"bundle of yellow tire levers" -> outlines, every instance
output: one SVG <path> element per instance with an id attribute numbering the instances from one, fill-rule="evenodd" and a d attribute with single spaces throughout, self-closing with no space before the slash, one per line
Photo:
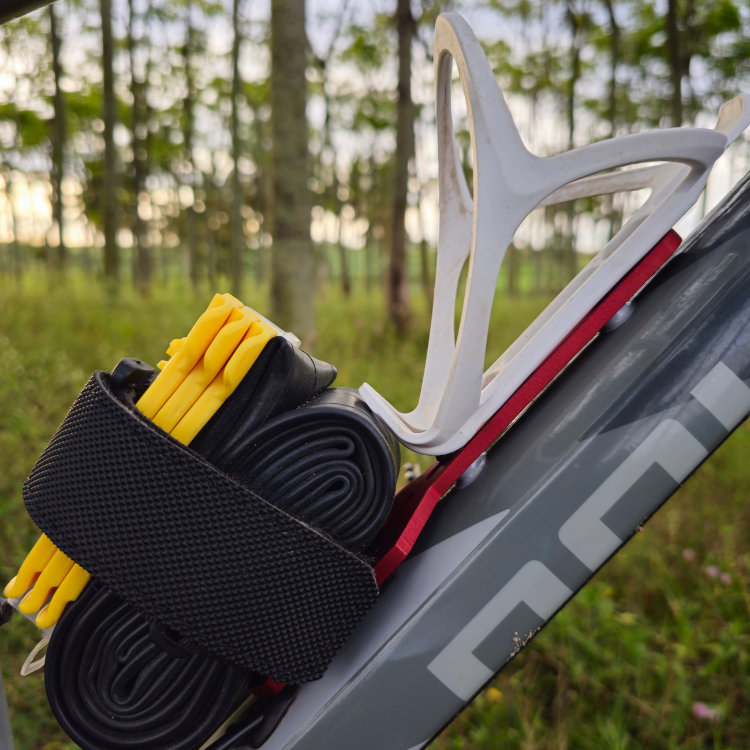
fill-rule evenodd
<path id="1" fill-rule="evenodd" d="M 186 446 L 190 443 L 244 378 L 267 343 L 278 331 L 254 311 L 229 294 L 217 294 L 185 338 L 173 340 L 167 352 L 171 359 L 159 363 L 160 373 L 137 403 L 137 408 L 157 425 Z M 28 615 L 36 614 L 36 624 L 43 629 L 54 627 L 69 603 L 77 599 L 90 580 L 89 574 L 60 550 L 44 533 L 27 556 L 18 573 L 5 587 L 4 594 L 9 600 L 24 596 L 18 607 L 21 612 Z"/>

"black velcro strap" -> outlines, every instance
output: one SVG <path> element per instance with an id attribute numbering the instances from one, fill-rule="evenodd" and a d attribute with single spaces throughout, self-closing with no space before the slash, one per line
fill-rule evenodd
<path id="1" fill-rule="evenodd" d="M 333 366 L 310 357 L 278 336 L 268 343 L 248 374 L 191 444 L 191 448 L 221 470 L 274 505 L 303 520 L 351 550 L 361 551 L 371 542 L 391 512 L 400 462 L 399 446 L 394 436 L 370 410 L 357 391 L 347 388 L 327 388 L 337 375 Z"/>
<path id="2" fill-rule="evenodd" d="M 189 643 L 210 654 L 284 682 L 303 682 L 319 678 L 352 630 L 377 599 L 378 591 L 371 568 L 358 557 L 236 482 L 114 397 L 106 373 L 98 372 L 90 379 L 23 486 L 26 508 L 37 524 L 64 552 L 156 624 L 175 630 Z"/>
<path id="3" fill-rule="evenodd" d="M 277 507 L 325 532 L 350 550 L 361 550 L 373 539 L 391 511 L 398 470 L 398 445 L 392 435 L 372 413 L 355 390 L 347 388 L 332 388 L 324 391 L 302 407 L 283 414 L 252 431 L 240 431 L 233 449 L 213 458 L 212 463 Z"/>

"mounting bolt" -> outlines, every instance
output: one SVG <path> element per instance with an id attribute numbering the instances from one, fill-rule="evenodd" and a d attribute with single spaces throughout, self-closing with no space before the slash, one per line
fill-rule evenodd
<path id="1" fill-rule="evenodd" d="M 474 461 L 458 479 L 456 482 L 456 486 L 460 489 L 468 486 L 476 480 L 485 468 L 487 458 L 485 453 L 483 453 Z"/>
<path id="2" fill-rule="evenodd" d="M 619 309 L 602 328 L 602 332 L 610 332 L 618 328 L 630 318 L 634 311 L 634 306 L 632 302 L 628 302 Z"/>

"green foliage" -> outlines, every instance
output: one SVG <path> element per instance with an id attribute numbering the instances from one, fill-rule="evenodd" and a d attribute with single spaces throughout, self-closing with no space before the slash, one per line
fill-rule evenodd
<path id="1" fill-rule="evenodd" d="M 349 31 L 351 37 L 348 47 L 343 51 L 341 58 L 343 62 L 353 62 L 362 73 L 369 73 L 378 70 L 384 65 L 389 44 L 383 24 L 376 26 L 376 34 L 371 29 L 360 26 L 352 26 Z"/>
<path id="2" fill-rule="evenodd" d="M 32 110 L 20 108 L 11 103 L 0 105 L 0 121 L 5 121 L 12 125 L 16 147 L 28 147 L 41 145 L 47 137 L 47 122 Z"/>

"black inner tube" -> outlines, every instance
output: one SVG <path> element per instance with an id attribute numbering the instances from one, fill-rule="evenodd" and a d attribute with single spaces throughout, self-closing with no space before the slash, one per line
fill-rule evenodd
<path id="1" fill-rule="evenodd" d="M 216 466 L 271 503 L 324 532 L 352 551 L 361 551 L 372 541 L 391 511 L 400 462 L 399 444 L 383 424 L 375 417 L 355 390 L 346 388 L 326 388 L 336 376 L 333 368 L 294 348 L 283 338 L 271 340 L 245 379 L 191 444 L 192 448 Z"/>
<path id="2" fill-rule="evenodd" d="M 51 708 L 65 732 L 84 750 L 135 750 L 142 747 L 151 750 L 194 750 L 202 745 L 213 733 L 250 695 L 249 679 L 246 671 L 197 654 L 177 657 L 166 652 L 152 641 L 147 620 L 109 590 L 92 583 L 68 609 L 53 631 L 45 661 L 45 683 Z"/>
<path id="3" fill-rule="evenodd" d="M 223 453 L 216 465 L 271 503 L 326 533 L 351 550 L 363 549 L 375 536 L 391 511 L 398 468 L 396 443 L 389 444 L 389 435 L 363 406 L 358 393 L 350 389 L 337 388 L 325 391 L 303 407 L 279 416 L 237 441 L 231 450 Z"/>

